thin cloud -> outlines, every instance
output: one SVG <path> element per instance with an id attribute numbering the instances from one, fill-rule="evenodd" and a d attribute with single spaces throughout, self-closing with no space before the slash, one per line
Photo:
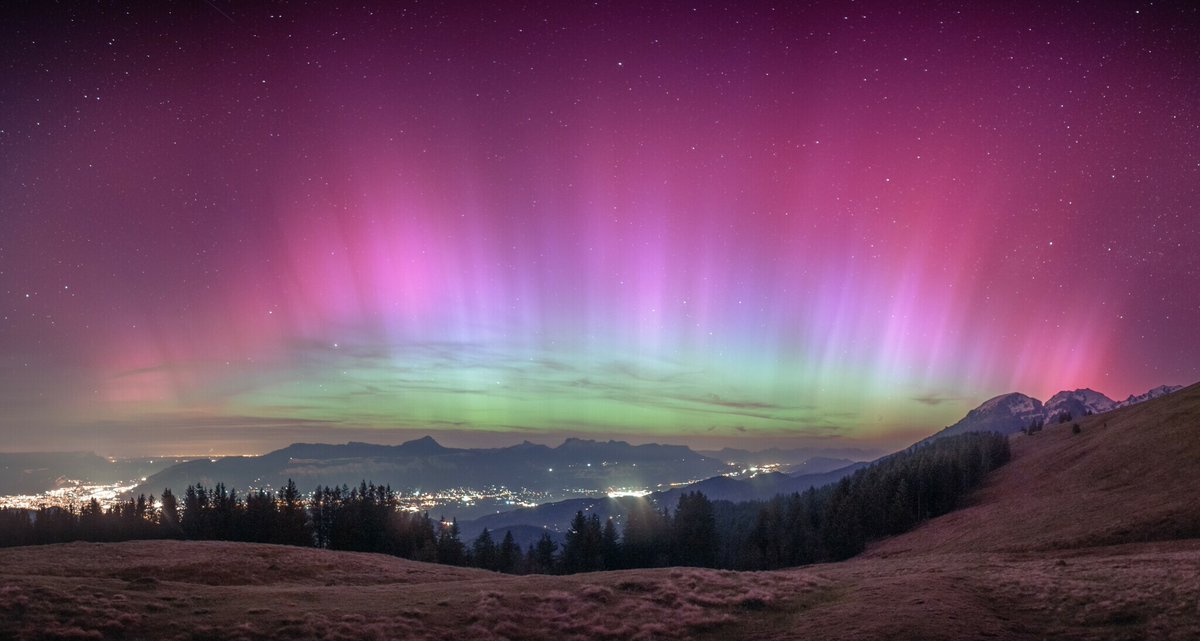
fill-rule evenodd
<path id="1" fill-rule="evenodd" d="M 911 397 L 911 400 L 930 406 L 938 406 L 944 403 L 958 401 L 962 398 L 942 394 L 939 392 L 933 392 L 928 394 Z"/>

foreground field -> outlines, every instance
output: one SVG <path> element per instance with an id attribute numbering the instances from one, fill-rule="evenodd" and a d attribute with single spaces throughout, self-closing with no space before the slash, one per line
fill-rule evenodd
<path id="1" fill-rule="evenodd" d="M 740 573 L 687 569 L 638 570 L 563 577 L 515 577 L 415 563 L 382 556 L 235 543 L 175 542 L 61 545 L 0 551 L 0 639 L 272 639 L 766 639 L 1043 639 L 1200 639 L 1200 541 L 1098 547 L 1075 553 L 956 553 L 869 559 L 770 573 Z"/>

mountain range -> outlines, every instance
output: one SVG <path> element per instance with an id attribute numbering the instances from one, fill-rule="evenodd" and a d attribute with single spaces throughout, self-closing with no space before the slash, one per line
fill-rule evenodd
<path id="1" fill-rule="evenodd" d="M 652 444 L 634 445 L 621 441 L 598 441 L 570 438 L 557 447 L 526 442 L 508 447 L 484 449 L 448 448 L 427 436 L 395 446 L 353 442 L 344 444 L 295 444 L 260 456 L 201 459 L 177 464 L 149 477 L 135 492 L 158 493 L 168 487 L 177 493 L 193 483 L 212 485 L 219 482 L 234 488 L 280 488 L 290 478 L 305 492 L 319 485 L 357 484 L 361 480 L 368 480 L 403 493 L 435 493 L 461 488 L 505 488 L 562 497 L 601 493 L 620 488 L 652 488 L 682 481 L 703 479 L 730 471 L 728 464 L 701 455 L 684 446 Z"/>
<path id="2" fill-rule="evenodd" d="M 1105 413 L 1117 409 L 1134 405 L 1178 391 L 1183 387 L 1163 385 L 1139 395 L 1131 395 L 1124 401 L 1116 401 L 1099 392 L 1087 388 L 1061 391 L 1052 396 L 1044 403 L 1033 397 L 1020 393 L 1011 393 L 993 397 L 969 412 L 964 418 L 925 440 L 945 437 L 968 432 L 992 431 L 1007 434 L 1019 432 L 1036 422 L 1050 423 L 1069 416 L 1076 419 L 1088 415 Z"/>

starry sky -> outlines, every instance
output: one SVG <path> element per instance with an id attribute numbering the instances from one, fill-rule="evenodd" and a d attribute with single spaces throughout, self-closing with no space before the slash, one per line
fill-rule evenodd
<path id="1" fill-rule="evenodd" d="M 458 445 L 558 440 L 567 435 L 694 444 L 901 447 L 955 420 L 989 396 L 1017 390 L 1043 399 L 1063 388 L 1090 387 L 1116 398 L 1200 379 L 1200 19 L 1194 2 L 1025 2 L 619 3 L 611 2 L 274 4 L 214 1 L 178 3 L 4 3 L 0 28 L 0 449 L 93 449 L 104 453 L 259 452 L 299 440 L 400 442 L 429 432 Z"/>

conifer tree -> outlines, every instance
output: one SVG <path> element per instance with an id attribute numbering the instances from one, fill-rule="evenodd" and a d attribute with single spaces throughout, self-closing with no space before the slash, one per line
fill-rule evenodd
<path id="1" fill-rule="evenodd" d="M 529 570 L 531 573 L 546 574 L 555 574 L 557 569 L 556 554 L 559 547 L 557 543 L 553 541 L 548 532 L 543 533 L 535 547 L 531 547 L 531 561 Z"/>
<path id="2" fill-rule="evenodd" d="M 280 502 L 277 529 L 273 537 L 274 542 L 288 545 L 311 546 L 313 542 L 303 503 L 296 484 L 289 478 L 280 495 Z"/>
<path id="3" fill-rule="evenodd" d="M 614 519 L 610 517 L 605 522 L 603 530 L 601 534 L 600 549 L 600 569 L 607 570 L 613 570 L 621 568 L 623 564 L 621 557 L 621 553 L 620 544 Z"/>
<path id="4" fill-rule="evenodd" d="M 473 543 L 472 548 L 472 557 L 473 565 L 482 569 L 495 570 L 499 553 L 496 545 L 491 536 L 489 530 L 485 527 Z"/>
<path id="5" fill-rule="evenodd" d="M 701 492 L 690 492 L 680 496 L 674 519 L 673 532 L 672 558 L 676 565 L 712 567 L 716 564 L 718 542 L 712 504 Z"/>
<path id="6" fill-rule="evenodd" d="M 176 498 L 170 488 L 165 488 L 161 496 L 161 502 L 159 523 L 159 527 L 161 535 L 167 538 L 175 538 L 182 535 L 182 530 L 180 524 L 178 507 Z"/>
<path id="7" fill-rule="evenodd" d="M 587 571 L 588 545 L 588 522 L 582 511 L 578 511 L 572 521 L 566 534 L 563 550 L 563 570 L 569 574 Z"/>
<path id="8" fill-rule="evenodd" d="M 450 565 L 463 565 L 465 558 L 465 547 L 461 540 L 459 527 L 456 518 L 448 525 L 443 520 L 437 543 L 437 557 L 439 563 Z"/>
<path id="9" fill-rule="evenodd" d="M 521 556 L 520 549 L 516 544 L 513 536 L 511 530 L 507 530 L 499 548 L 496 569 L 501 572 L 506 573 L 515 573 Z"/>

